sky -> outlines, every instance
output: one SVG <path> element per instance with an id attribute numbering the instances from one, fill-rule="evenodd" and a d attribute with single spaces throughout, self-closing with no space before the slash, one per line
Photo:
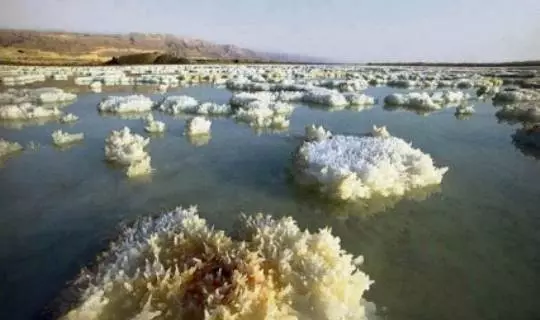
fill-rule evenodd
<path id="1" fill-rule="evenodd" d="M 0 28 L 42 29 L 108 33 L 142 32 L 147 33 L 168 33 L 202 39 L 224 44 L 232 44 L 256 50 L 301 54 L 345 62 L 394 61 L 481 62 L 540 59 L 540 0 L 2 0 L 0 15 Z"/>

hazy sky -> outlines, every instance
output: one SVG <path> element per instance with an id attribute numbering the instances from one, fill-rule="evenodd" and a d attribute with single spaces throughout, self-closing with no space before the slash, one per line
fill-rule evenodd
<path id="1" fill-rule="evenodd" d="M 237 45 L 261 50 L 296 53 L 347 61 L 387 61 L 391 60 L 424 61 L 482 61 L 540 59 L 540 0 L 1 0 L 0 27 L 41 29 L 42 28 L 91 32 L 147 32 L 170 33 Z"/>

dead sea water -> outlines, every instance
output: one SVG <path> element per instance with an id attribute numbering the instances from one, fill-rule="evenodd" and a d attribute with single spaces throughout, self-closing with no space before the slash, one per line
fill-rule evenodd
<path id="1" fill-rule="evenodd" d="M 40 146 L 5 159 L 0 170 L 0 319 L 38 319 L 47 317 L 47 308 L 69 281 L 117 236 L 119 225 L 145 215 L 158 213 L 179 206 L 198 205 L 201 215 L 218 228 L 230 230 L 239 212 L 250 214 L 261 211 L 278 217 L 288 215 L 294 217 L 302 228 L 316 229 L 328 225 L 342 240 L 343 247 L 351 253 L 364 255 L 365 263 L 362 268 L 375 282 L 367 295 L 386 319 L 539 319 L 540 273 L 540 159 L 514 146 L 510 136 L 519 127 L 497 122 L 491 102 L 477 102 L 476 111 L 469 119 L 455 119 L 453 107 L 424 116 L 405 110 L 388 110 L 379 105 L 362 111 L 346 110 L 331 111 L 299 105 L 292 115 L 290 129 L 280 132 L 258 132 L 229 118 L 214 118 L 210 141 L 193 141 L 184 136 L 185 116 L 175 117 L 154 112 L 156 119 L 167 123 L 167 131 L 161 136 L 153 136 L 148 148 L 155 173 L 148 179 L 128 179 L 123 172 L 104 161 L 104 140 L 110 131 L 128 126 L 135 132 L 146 136 L 142 119 L 100 115 L 95 107 L 103 96 L 129 93 L 105 87 L 103 93 L 80 93 L 77 101 L 64 109 L 81 117 L 75 124 L 48 123 L 17 128 L 7 123 L 0 124 L 0 137 L 26 145 L 32 141 Z M 299 145 L 305 126 L 314 123 L 321 124 L 336 133 L 360 135 L 370 131 L 372 125 L 386 125 L 391 133 L 406 140 L 432 156 L 438 166 L 450 166 L 441 186 L 411 199 L 374 201 L 363 206 L 341 206 L 328 203 L 294 185 L 290 177 L 291 155 Z M 226 103 L 231 95 L 229 91 L 208 86 L 172 89 L 168 94 L 186 94 L 202 101 Z M 65 149 L 52 147 L 50 134 L 57 129 L 85 133 L 85 141 Z M 382 99 L 387 94 L 401 90 L 379 87 L 366 89 L 366 94 Z M 156 102 L 160 94 L 148 94 Z"/>

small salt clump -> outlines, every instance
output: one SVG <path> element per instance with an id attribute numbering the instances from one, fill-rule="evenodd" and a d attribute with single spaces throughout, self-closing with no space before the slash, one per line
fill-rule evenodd
<path id="1" fill-rule="evenodd" d="M 164 132 L 166 127 L 164 122 L 154 120 L 154 118 L 152 114 L 148 114 L 144 120 L 145 124 L 145 131 L 151 133 L 160 133 Z"/>
<path id="2" fill-rule="evenodd" d="M 341 107 L 346 106 L 350 103 L 344 95 L 337 91 L 327 89 L 319 88 L 318 89 L 314 89 L 306 92 L 303 98 L 304 102 L 317 104 L 329 106 L 334 107 Z"/>
<path id="3" fill-rule="evenodd" d="M 306 126 L 305 129 L 305 139 L 308 141 L 320 141 L 331 138 L 332 134 L 331 132 L 324 129 L 324 127 L 320 126 L 310 125 L 312 126 Z"/>
<path id="4" fill-rule="evenodd" d="M 330 229 L 326 228 L 314 233 L 301 230 L 292 218 L 287 217 L 276 220 L 261 214 L 251 217 L 242 217 L 233 237 L 208 225 L 206 221 L 198 216 L 196 208 L 186 209 L 179 208 L 155 218 L 143 218 L 125 230 L 116 242 L 112 243 L 108 252 L 100 257 L 95 272 L 83 271 L 75 283 L 74 292 L 80 292 L 77 304 L 60 319 L 116 319 L 241 320 L 325 319 L 330 320 L 361 320 L 374 319 L 375 306 L 362 298 L 373 282 L 358 267 L 363 261 L 363 257 L 354 257 L 341 248 L 340 239 L 332 235 Z"/>
<path id="5" fill-rule="evenodd" d="M 352 201 L 362 199 L 368 199 L 375 195 L 386 196 L 401 196 L 410 190 L 440 183 L 448 168 L 436 168 L 431 157 L 419 150 L 412 148 L 410 144 L 401 139 L 389 135 L 386 128 L 375 128 L 371 136 L 358 137 L 335 135 L 330 139 L 324 139 L 316 141 L 306 141 L 299 149 L 296 160 L 297 172 L 297 180 L 303 184 L 314 185 L 319 187 L 320 192 L 331 198 Z"/>
<path id="6" fill-rule="evenodd" d="M 84 133 L 76 133 L 72 134 L 64 132 L 61 130 L 57 130 L 52 133 L 52 137 L 54 145 L 60 146 L 69 144 L 81 141 L 84 139 Z"/>
<path id="7" fill-rule="evenodd" d="M 364 94 L 349 93 L 344 95 L 349 104 L 349 105 L 354 106 L 371 105 L 375 104 L 375 99 L 372 97 L 368 96 Z"/>
<path id="8" fill-rule="evenodd" d="M 386 127 L 387 126 L 376 127 L 378 126 L 373 126 L 373 130 L 372 131 L 371 136 L 375 137 L 386 138 L 391 137 L 391 136 Z"/>
<path id="9" fill-rule="evenodd" d="M 22 145 L 16 142 L 10 142 L 1 138 L 0 139 L 0 157 L 19 151 L 23 149 Z"/>
<path id="10" fill-rule="evenodd" d="M 59 120 L 63 123 L 67 123 L 76 122 L 79 118 L 79 117 L 71 113 L 65 115 Z"/>
<path id="11" fill-rule="evenodd" d="M 456 109 L 455 114 L 458 115 L 469 115 L 475 113 L 475 110 L 473 106 L 469 105 L 459 105 Z"/>
<path id="12" fill-rule="evenodd" d="M 127 167 L 126 174 L 130 177 L 145 175 L 151 173 L 152 169 L 150 165 L 150 155 L 143 149 L 149 144 L 149 139 L 141 136 L 137 134 L 133 134 L 128 127 L 124 127 L 121 131 L 112 131 L 105 141 L 105 156 L 107 160 L 114 162 Z"/>
<path id="13" fill-rule="evenodd" d="M 147 112 L 151 110 L 153 106 L 153 102 L 150 98 L 140 95 L 133 95 L 129 96 L 111 96 L 106 98 L 98 104 L 98 109 L 100 112 L 115 113 L 134 113 Z"/>
<path id="14" fill-rule="evenodd" d="M 198 116 L 191 119 L 187 122 L 186 129 L 186 133 L 189 135 L 206 135 L 210 133 L 211 125 L 211 121 L 206 119 L 207 118 L 200 116 Z"/>

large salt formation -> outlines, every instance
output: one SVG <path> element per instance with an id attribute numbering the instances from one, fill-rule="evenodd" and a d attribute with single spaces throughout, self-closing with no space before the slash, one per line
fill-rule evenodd
<path id="1" fill-rule="evenodd" d="M 105 141 L 105 156 L 107 160 L 127 167 L 126 175 L 131 177 L 149 174 L 152 170 L 150 163 L 150 155 L 143 149 L 149 144 L 149 139 L 136 134 L 132 133 L 128 127 L 124 127 L 121 131 L 112 131 Z"/>
<path id="2" fill-rule="evenodd" d="M 249 320 L 320 319 L 334 320 L 373 319 L 374 305 L 364 300 L 363 295 L 372 282 L 367 275 L 358 269 L 362 256 L 355 258 L 341 249 L 339 238 L 332 235 L 329 229 L 322 229 L 315 233 L 301 230 L 292 218 L 273 219 L 268 216 L 242 217 L 241 224 L 232 237 L 207 225 L 193 207 L 187 210 L 180 208 L 154 219 L 149 218 L 141 219 L 133 227 L 126 229 L 120 237 L 100 259 L 94 273 L 83 272 L 75 283 L 82 290 L 77 305 L 63 316 L 62 320 L 99 319 L 124 319 Z"/>
<path id="3" fill-rule="evenodd" d="M 99 103 L 98 108 L 99 112 L 116 113 L 133 113 L 148 112 L 152 110 L 153 104 L 152 100 L 150 98 L 140 95 L 133 95 L 129 96 L 111 96 L 106 98 Z"/>
<path id="4" fill-rule="evenodd" d="M 317 186 L 322 194 L 334 199 L 343 200 L 349 200 L 368 199 L 375 195 L 386 196 L 401 196 L 410 190 L 427 186 L 440 184 L 448 168 L 436 168 L 431 157 L 419 150 L 414 148 L 402 139 L 390 136 L 385 127 L 379 128 L 375 127 L 373 133 L 369 136 L 360 137 L 336 135 L 332 136 L 322 128 L 310 127 L 306 129 L 308 140 L 300 147 L 296 156 L 297 180 L 302 184 Z"/>

